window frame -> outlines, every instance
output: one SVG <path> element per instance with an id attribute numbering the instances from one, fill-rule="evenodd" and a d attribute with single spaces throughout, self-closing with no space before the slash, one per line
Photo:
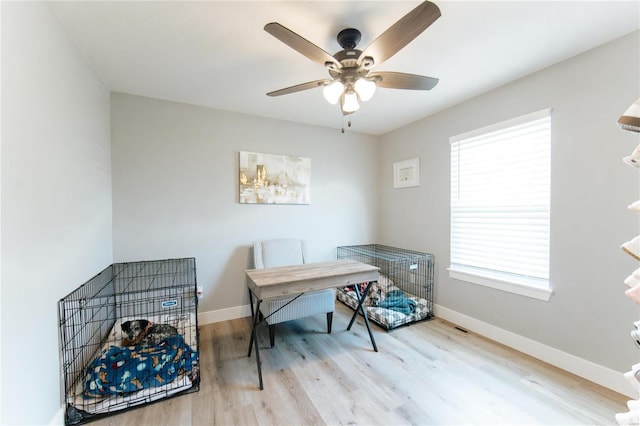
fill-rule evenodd
<path id="1" fill-rule="evenodd" d="M 550 238 L 551 220 L 550 216 L 551 170 L 552 108 L 548 108 L 450 137 L 451 148 L 450 155 L 451 164 L 450 175 L 450 235 L 449 242 L 450 248 L 449 265 L 448 270 L 450 278 L 463 281 L 544 301 L 548 301 L 552 294 L 550 271 Z M 539 278 L 484 269 L 452 262 L 454 227 L 453 221 L 454 213 L 454 202 L 452 186 L 454 182 L 453 158 L 454 144 L 459 144 L 470 139 L 488 135 L 498 131 L 507 131 L 512 128 L 543 119 L 549 119 L 548 163 L 549 169 L 549 186 L 547 192 L 548 224 L 547 241 L 546 277 Z M 455 177 L 457 183 L 459 177 Z"/>

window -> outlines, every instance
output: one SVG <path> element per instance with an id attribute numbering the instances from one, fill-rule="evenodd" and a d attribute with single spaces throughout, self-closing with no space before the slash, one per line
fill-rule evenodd
<path id="1" fill-rule="evenodd" d="M 456 136 L 451 138 L 451 247 L 449 272 L 451 277 L 544 300 L 550 298 L 549 275 L 550 185 L 550 109 L 538 112 Z"/>

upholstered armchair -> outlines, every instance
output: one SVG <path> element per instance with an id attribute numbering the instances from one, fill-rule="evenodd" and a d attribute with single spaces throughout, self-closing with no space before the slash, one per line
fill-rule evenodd
<path id="1" fill-rule="evenodd" d="M 295 296 L 287 296 L 264 299 L 260 305 L 260 312 L 266 320 L 269 329 L 270 345 L 274 346 L 276 324 L 309 316 L 326 313 L 327 321 L 327 332 L 331 334 L 332 320 L 336 298 L 334 289 L 328 289 L 305 293 L 283 308 L 277 311 Z M 307 263 L 306 241 L 291 239 L 277 239 L 275 240 L 262 241 L 254 243 L 254 268 L 261 268 L 296 265 Z"/>

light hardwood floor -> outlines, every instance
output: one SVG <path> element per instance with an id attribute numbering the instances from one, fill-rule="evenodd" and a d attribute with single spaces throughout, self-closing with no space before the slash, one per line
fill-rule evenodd
<path id="1" fill-rule="evenodd" d="M 361 319 L 349 331 L 345 331 L 351 311 L 337 301 L 332 334 L 327 336 L 325 315 L 278 325 L 275 348 L 269 349 L 267 328 L 261 330 L 261 353 L 265 390 L 259 391 L 255 358 L 246 355 L 250 329 L 249 318 L 241 319 L 200 326 L 201 386 L 199 392 L 173 398 L 98 420 L 93 425 L 328 425 L 348 424 L 371 425 L 464 425 L 473 424 L 496 425 L 615 425 L 615 412 L 626 411 L 626 397 L 474 334 L 457 330 L 453 324 L 437 319 L 386 332 L 372 325 L 380 352 L 374 352 Z"/>

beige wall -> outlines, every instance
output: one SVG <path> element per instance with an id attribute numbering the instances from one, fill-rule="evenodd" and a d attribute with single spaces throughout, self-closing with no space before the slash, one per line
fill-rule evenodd
<path id="1" fill-rule="evenodd" d="M 2 358 L 0 362 L 2 395 L 0 424 L 48 424 L 62 404 L 59 356 L 57 301 L 100 271 L 112 262 L 111 172 L 110 155 L 109 94 L 85 59 L 44 4 L 20 2 L 2 2 L 2 148 L 1 179 L 2 309 L 1 319 Z"/>
<path id="2" fill-rule="evenodd" d="M 125 261 L 192 256 L 196 257 L 199 284 L 204 287 L 204 298 L 199 308 L 201 312 L 237 308 L 249 304 L 243 270 L 251 266 L 249 247 L 257 240 L 276 238 L 301 238 L 307 240 L 311 261 L 335 259 L 335 246 L 375 242 L 375 211 L 377 203 L 377 137 L 304 125 L 123 94 L 112 94 L 113 215 L 114 219 L 114 261 Z M 306 157 L 311 159 L 311 205 L 258 205 L 238 204 L 238 151 L 245 151 Z"/>
<path id="3" fill-rule="evenodd" d="M 625 371 L 638 361 L 638 352 L 629 335 L 634 320 L 638 318 L 638 307 L 624 296 L 624 278 L 640 265 L 621 252 L 619 246 L 639 233 L 638 217 L 625 208 L 640 197 L 639 172 L 622 163 L 622 157 L 629 154 L 640 141 L 637 135 L 619 130 L 616 120 L 640 94 L 640 32 L 629 35 L 443 111 L 383 137 L 379 153 L 382 181 L 380 193 L 379 224 L 380 241 L 435 253 L 437 264 L 436 304 L 567 353 L 618 371 Z M 550 270 L 553 293 L 548 303 L 452 279 L 448 277 L 449 245 L 449 206 L 450 136 L 548 107 L 552 107 L 551 245 Z M 393 161 L 420 156 L 422 179 L 420 188 L 392 190 L 390 184 Z"/>

